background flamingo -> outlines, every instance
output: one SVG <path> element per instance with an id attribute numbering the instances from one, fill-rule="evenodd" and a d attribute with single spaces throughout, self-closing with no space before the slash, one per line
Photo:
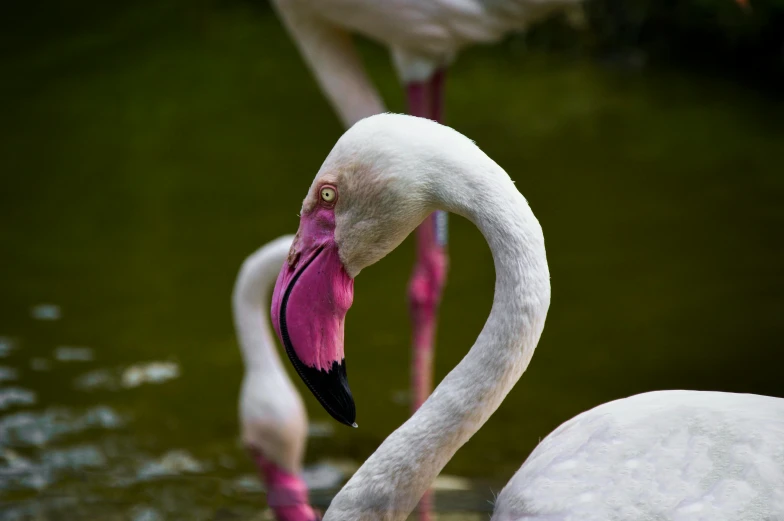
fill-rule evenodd
<path id="1" fill-rule="evenodd" d="M 307 487 L 300 475 L 308 431 L 307 416 L 301 397 L 288 377 L 277 354 L 267 318 L 267 312 L 271 289 L 281 265 L 286 258 L 294 236 L 282 236 L 260 248 L 244 261 L 235 283 L 232 299 L 235 327 L 245 366 L 245 374 L 242 385 L 239 409 L 243 443 L 250 453 L 266 485 L 268 502 L 278 521 L 314 521 L 320 518 L 309 505 Z"/>
<path id="2" fill-rule="evenodd" d="M 495 294 L 491 313 L 474 346 L 412 417 L 384 441 L 333 500 L 324 521 L 404 520 L 450 458 L 488 419 L 527 368 L 544 327 L 550 300 L 550 279 L 541 226 L 507 174 L 468 139 L 453 130 L 424 119 L 381 114 L 354 125 L 339 140 L 317 174 L 303 204 L 298 234 L 273 292 L 272 322 L 298 372 L 325 408 L 344 423 L 353 423 L 354 407 L 346 379 L 343 351 L 343 319 L 352 302 L 354 276 L 395 248 L 433 209 L 456 212 L 478 226 L 491 248 L 496 269 Z M 662 391 L 639 395 L 599 406 L 563 424 L 540 444 L 497 498 L 493 519 L 499 521 L 590 519 L 776 519 L 784 508 L 784 399 L 756 395 L 687 391 Z"/>

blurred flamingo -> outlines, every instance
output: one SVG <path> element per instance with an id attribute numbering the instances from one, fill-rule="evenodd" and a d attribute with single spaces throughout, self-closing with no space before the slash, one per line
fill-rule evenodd
<path id="1" fill-rule="evenodd" d="M 277 275 L 292 243 L 293 236 L 283 236 L 263 246 L 245 260 L 236 279 L 232 299 L 235 326 L 245 365 L 245 374 L 242 386 L 239 410 L 243 442 L 258 468 L 267 489 L 267 500 L 278 521 L 317 521 L 319 517 L 309 504 L 307 487 L 300 475 L 308 428 L 306 412 L 301 398 L 285 371 L 275 349 L 268 318 L 270 294 Z"/>
<path id="2" fill-rule="evenodd" d="M 542 228 L 527 202 L 505 171 L 462 134 L 430 120 L 386 113 L 359 121 L 338 140 L 312 183 L 302 206 L 299 230 L 272 294 L 272 323 L 298 373 L 328 412 L 341 422 L 353 425 L 356 413 L 346 376 L 343 338 L 345 314 L 352 303 L 354 280 L 358 273 L 390 253 L 431 212 L 437 209 L 460 214 L 478 226 L 491 248 L 496 271 L 494 301 L 485 326 L 466 356 L 444 379 L 416 413 L 382 443 L 331 502 L 323 521 L 404 521 L 453 454 L 490 418 L 529 365 L 543 330 L 552 294 Z M 784 399 L 758 395 L 674 390 L 646 393 L 603 404 L 564 423 L 540 443 L 496 499 L 493 521 L 648 519 L 715 520 L 778 519 L 784 507 Z"/>

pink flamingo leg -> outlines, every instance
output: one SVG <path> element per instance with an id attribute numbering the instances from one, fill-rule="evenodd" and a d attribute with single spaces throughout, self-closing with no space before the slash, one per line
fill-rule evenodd
<path id="1" fill-rule="evenodd" d="M 446 278 L 448 260 L 446 248 L 447 236 L 447 216 L 445 212 L 437 211 L 430 215 L 416 230 L 416 260 L 408 291 L 409 309 L 413 327 L 412 412 L 416 411 L 428 397 L 432 389 L 433 362 L 437 312 Z M 442 111 L 444 72 L 439 70 L 428 83 L 412 83 L 408 87 L 409 110 L 412 115 L 429 118 L 440 122 L 443 116 Z M 421 499 L 417 510 L 419 521 L 430 521 L 433 501 L 432 491 L 428 490 Z"/>
<path id="2" fill-rule="evenodd" d="M 309 503 L 307 486 L 301 478 L 282 469 L 266 458 L 258 451 L 252 450 L 251 455 L 260 471 L 267 490 L 267 503 L 274 512 L 276 521 L 319 521 L 322 517 L 313 510 Z"/>
<path id="3" fill-rule="evenodd" d="M 447 213 L 438 211 L 430 215 L 416 230 L 416 259 L 408 293 L 410 314 L 413 328 L 412 405 L 412 412 L 416 411 L 429 395 L 432 389 L 432 368 L 437 312 L 446 278 L 448 260 L 446 248 L 447 236 Z M 444 71 L 439 69 L 429 81 L 409 84 L 407 88 L 410 115 L 426 117 L 439 122 L 442 118 Z"/>
<path id="4" fill-rule="evenodd" d="M 446 74 L 444 69 L 438 69 L 430 81 L 430 109 L 431 113 L 430 118 L 440 123 L 443 123 L 444 91 L 445 78 Z"/>

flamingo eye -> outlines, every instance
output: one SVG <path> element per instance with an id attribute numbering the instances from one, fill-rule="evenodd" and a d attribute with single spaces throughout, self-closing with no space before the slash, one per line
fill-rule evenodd
<path id="1" fill-rule="evenodd" d="M 324 202 L 331 203 L 335 200 L 336 196 L 336 191 L 334 187 L 326 186 L 321 188 L 320 194 L 321 198 Z"/>

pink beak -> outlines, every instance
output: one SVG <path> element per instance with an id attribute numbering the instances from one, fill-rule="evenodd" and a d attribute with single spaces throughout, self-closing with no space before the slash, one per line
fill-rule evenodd
<path id="1" fill-rule="evenodd" d="M 353 301 L 353 280 L 346 272 L 340 259 L 334 236 L 334 211 L 330 208 L 317 207 L 309 213 L 302 215 L 299 229 L 287 259 L 282 268 L 273 293 L 271 315 L 273 326 L 291 361 L 301 378 L 328 413 L 338 421 L 350 426 L 355 426 L 356 409 L 348 383 L 344 355 L 344 326 L 345 316 Z"/>

